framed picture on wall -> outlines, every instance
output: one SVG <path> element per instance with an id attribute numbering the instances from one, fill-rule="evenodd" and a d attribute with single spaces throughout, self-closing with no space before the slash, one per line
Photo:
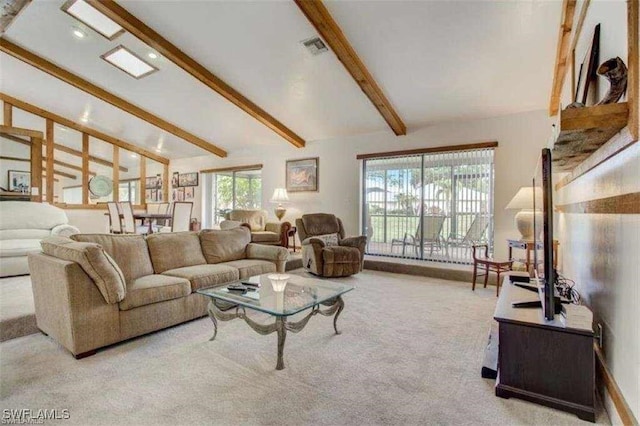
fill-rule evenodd
<path id="1" fill-rule="evenodd" d="M 151 192 L 151 201 L 152 201 L 156 202 L 157 200 L 158 194 L 158 190 L 156 189 L 152 189 Z"/>
<path id="2" fill-rule="evenodd" d="M 151 201 L 151 189 L 146 189 L 145 192 L 145 201 Z"/>
<path id="3" fill-rule="evenodd" d="M 31 173 L 28 171 L 8 170 L 8 191 L 18 192 L 29 193 L 31 185 L 30 183 L 31 177 Z"/>
<path id="4" fill-rule="evenodd" d="M 191 187 L 198 186 L 199 183 L 198 172 L 194 172 L 190 173 L 187 173 L 179 174 L 179 187 Z"/>
<path id="5" fill-rule="evenodd" d="M 175 188 L 179 187 L 179 172 L 173 172 L 172 177 L 171 185 Z"/>
<path id="6" fill-rule="evenodd" d="M 185 188 L 181 188 L 183 187 L 177 189 L 177 200 L 175 201 L 185 201 Z"/>
<path id="7" fill-rule="evenodd" d="M 161 186 L 158 185 L 161 184 L 161 179 L 159 179 L 155 176 L 151 176 L 153 177 L 146 177 L 146 188 L 149 189 L 157 189 Z"/>
<path id="8" fill-rule="evenodd" d="M 319 157 L 294 160 L 286 160 L 286 189 L 290 192 L 318 191 L 319 161 Z"/>
<path id="9" fill-rule="evenodd" d="M 194 199 L 195 197 L 195 187 L 186 187 L 188 188 L 184 188 L 184 200 L 186 201 L 190 201 Z"/>

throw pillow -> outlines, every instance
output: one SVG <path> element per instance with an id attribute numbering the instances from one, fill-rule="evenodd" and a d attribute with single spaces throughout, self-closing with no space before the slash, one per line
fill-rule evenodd
<path id="1" fill-rule="evenodd" d="M 337 233 L 333 233 L 331 234 L 327 234 L 315 236 L 312 238 L 317 238 L 322 240 L 327 247 L 334 246 L 338 246 L 339 244 L 339 238 Z"/>
<path id="2" fill-rule="evenodd" d="M 112 304 L 122 301 L 126 293 L 126 288 L 124 275 L 116 263 L 102 248 L 99 244 L 83 242 L 76 242 L 67 237 L 51 237 L 41 240 L 41 246 L 45 254 L 61 259 L 73 262 L 78 263 L 81 267 L 94 282 L 107 303 Z"/>

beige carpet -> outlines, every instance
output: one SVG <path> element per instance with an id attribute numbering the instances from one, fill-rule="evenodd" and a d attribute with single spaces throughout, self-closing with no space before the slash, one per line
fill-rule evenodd
<path id="1" fill-rule="evenodd" d="M 59 421 L 63 425 L 160 424 L 188 425 L 199 424 L 292 424 L 364 425 L 377 424 L 519 424 L 554 425 L 583 423 L 575 416 L 515 399 L 505 400 L 494 396 L 493 381 L 480 378 L 480 364 L 496 299 L 492 289 L 471 291 L 469 284 L 426 278 L 367 271 L 345 280 L 358 288 L 345 296 L 346 307 L 338 323 L 344 334 L 334 336 L 331 319 L 317 316 L 298 334 L 288 333 L 285 349 L 285 371 L 275 371 L 276 335 L 259 336 L 241 320 L 221 323 L 216 341 L 209 342 L 213 326 L 207 317 L 108 348 L 91 357 L 77 361 L 48 337 L 39 333 L 0 343 L 0 408 L 69 409 L 71 419 Z M 609 421 L 601 414 L 600 423 Z"/>
<path id="2" fill-rule="evenodd" d="M 31 286 L 30 276 L 19 276 L 0 279 L 0 341 L 3 341 L 39 332 L 36 326 L 35 311 Z"/>

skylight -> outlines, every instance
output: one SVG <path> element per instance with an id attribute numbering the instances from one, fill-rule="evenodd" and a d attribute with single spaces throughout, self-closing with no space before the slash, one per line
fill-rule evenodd
<path id="1" fill-rule="evenodd" d="M 121 45 L 101 56 L 106 61 L 135 78 L 139 79 L 148 75 L 158 70 L 158 69 L 149 64 L 123 46 Z"/>
<path id="2" fill-rule="evenodd" d="M 63 5 L 61 9 L 83 23 L 110 40 L 112 40 L 123 32 L 125 32 L 123 28 L 115 22 L 84 1 L 82 0 L 69 0 Z"/>

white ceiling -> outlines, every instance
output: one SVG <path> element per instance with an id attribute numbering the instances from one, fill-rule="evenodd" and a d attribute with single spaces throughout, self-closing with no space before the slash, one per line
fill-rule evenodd
<path id="1" fill-rule="evenodd" d="M 561 1 L 342 1 L 324 2 L 410 130 L 420 126 L 446 120 L 487 117 L 545 108 L 551 84 L 557 30 L 560 18 Z M 299 42 L 317 34 L 293 1 L 144 1 L 121 1 L 125 8 L 308 141 L 365 133 L 391 130 L 332 52 L 312 57 Z M 38 54 L 232 153 L 258 145 L 277 146 L 289 143 L 161 56 L 153 61 L 146 56 L 152 50 L 128 33 L 109 41 L 86 27 L 87 38 L 76 39 L 71 28 L 83 26 L 60 9 L 63 1 L 35 0 L 18 16 L 5 35 L 9 40 Z M 171 158 L 182 158 L 205 154 L 203 150 L 111 106 L 5 54 L 0 54 L 0 91 L 77 121 L 86 113 L 95 128 Z M 102 60 L 99 56 L 121 43 L 161 70 L 138 81 Z M 72 136 L 57 130 L 56 137 L 73 145 Z"/>

